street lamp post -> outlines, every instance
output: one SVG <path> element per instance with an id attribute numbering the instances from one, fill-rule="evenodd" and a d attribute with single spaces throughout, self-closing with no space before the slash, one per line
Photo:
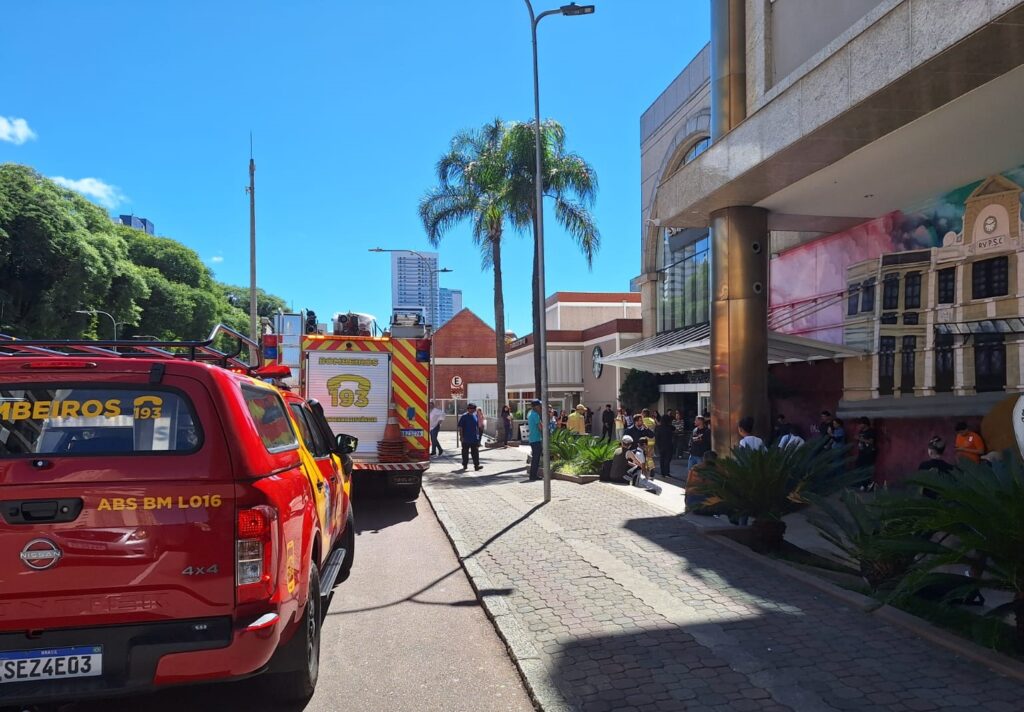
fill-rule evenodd
<path id="1" fill-rule="evenodd" d="M 536 259 L 538 267 L 537 292 L 535 299 L 541 312 L 534 347 L 540 351 L 541 398 L 545 421 L 542 431 L 542 457 L 544 502 L 551 502 L 550 435 L 546 421 L 549 393 L 547 358 L 546 317 L 544 309 L 545 291 L 545 272 L 544 249 L 542 165 L 537 28 L 540 21 L 550 15 L 576 16 L 594 14 L 595 5 L 579 5 L 572 3 L 535 15 L 531 0 L 525 0 L 531 21 L 535 122 L 535 198 L 534 221 Z"/>
<path id="2" fill-rule="evenodd" d="M 99 314 L 107 317 L 111 320 L 113 327 L 113 339 L 117 341 L 117 330 L 118 324 L 124 324 L 127 322 L 117 322 L 112 314 L 105 311 L 93 309 L 87 310 L 76 310 L 75 313 L 85 315 L 95 315 Z"/>
<path id="3" fill-rule="evenodd" d="M 431 336 L 436 326 L 435 304 L 439 298 L 437 284 L 437 273 L 450 273 L 454 270 L 447 268 L 438 268 L 430 267 L 431 274 L 430 287 L 431 291 L 429 311 L 429 325 Z M 378 247 L 367 250 L 375 253 L 392 253 L 405 252 L 413 254 L 429 266 L 431 261 L 424 255 L 414 250 L 402 249 L 388 249 Z M 433 349 L 432 347 L 430 352 L 429 371 L 429 398 L 432 402 L 434 396 Z"/>

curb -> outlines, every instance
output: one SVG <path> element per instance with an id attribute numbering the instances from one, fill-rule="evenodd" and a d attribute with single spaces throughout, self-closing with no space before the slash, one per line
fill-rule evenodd
<path id="1" fill-rule="evenodd" d="M 502 597 L 489 594 L 495 588 L 484 570 L 473 558 L 465 559 L 465 555 L 470 549 L 443 505 L 435 505 L 427 488 L 421 490 L 452 546 L 477 598 L 499 637 L 503 641 L 512 660 L 536 709 L 540 712 L 573 712 L 574 708 L 569 705 L 551 682 L 538 652 L 521 625 L 518 618 Z"/>
<path id="2" fill-rule="evenodd" d="M 841 587 L 819 577 L 785 563 L 757 554 L 744 545 L 717 533 L 722 530 L 705 529 L 691 523 L 703 536 L 716 541 L 723 546 L 774 571 L 795 579 L 837 599 L 850 606 L 948 650 L 959 656 L 985 666 L 994 672 L 1024 682 L 1024 664 L 950 633 L 922 619 L 887 604 L 881 604 L 876 600 Z"/>

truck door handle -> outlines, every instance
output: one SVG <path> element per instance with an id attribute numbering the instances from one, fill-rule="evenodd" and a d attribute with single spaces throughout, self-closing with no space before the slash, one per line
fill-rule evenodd
<path id="1" fill-rule="evenodd" d="M 67 499 L 35 500 L 20 500 L 0 502 L 0 513 L 7 524 L 16 525 L 21 525 L 43 523 L 62 523 L 75 521 L 83 509 L 83 500 L 79 498 L 69 498 Z"/>
<path id="2" fill-rule="evenodd" d="M 324 487 L 324 482 L 321 478 L 321 480 L 317 480 L 316 486 L 319 491 L 323 491 Z"/>

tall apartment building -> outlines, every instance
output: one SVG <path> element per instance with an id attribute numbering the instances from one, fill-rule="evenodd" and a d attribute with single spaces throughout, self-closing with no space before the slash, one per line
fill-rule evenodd
<path id="1" fill-rule="evenodd" d="M 436 328 L 439 324 L 438 293 L 437 285 L 438 253 L 420 252 L 403 251 L 391 253 L 392 275 L 392 308 L 416 306 L 424 308 L 428 323 Z"/>
<path id="2" fill-rule="evenodd" d="M 459 289 L 442 288 L 438 289 L 438 322 L 434 328 L 439 328 L 449 321 L 453 316 L 461 311 L 463 307 L 462 296 L 462 291 Z"/>
<path id="3" fill-rule="evenodd" d="M 155 235 L 155 226 L 150 220 L 133 215 L 120 215 L 117 221 L 121 224 L 145 232 L 146 234 Z"/>

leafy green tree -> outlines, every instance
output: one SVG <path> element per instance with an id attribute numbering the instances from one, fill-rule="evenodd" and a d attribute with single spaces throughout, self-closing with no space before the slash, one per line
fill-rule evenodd
<path id="1" fill-rule="evenodd" d="M 230 304 L 227 294 L 239 288 L 218 284 L 195 251 L 169 238 L 152 236 L 113 222 L 104 210 L 25 166 L 0 164 L 0 331 L 24 338 L 110 338 L 113 329 L 105 316 L 76 314 L 76 310 L 103 309 L 123 325 L 118 335 L 152 335 L 163 339 L 204 338 L 216 323 L 223 322 L 244 331 L 248 324 L 247 308 Z M 281 298 L 261 292 L 259 307 L 262 314 L 270 315 L 285 304 Z"/>
<path id="2" fill-rule="evenodd" d="M 648 407 L 659 399 L 660 393 L 658 386 L 657 376 L 649 372 L 632 369 L 624 377 L 620 386 L 619 399 L 623 406 L 634 411 Z"/>
<path id="3" fill-rule="evenodd" d="M 503 407 L 506 395 L 504 302 L 501 266 L 501 244 L 506 220 L 510 219 L 508 165 L 504 142 L 506 126 L 497 118 L 479 130 L 459 133 L 452 140 L 449 150 L 437 163 L 438 185 L 427 192 L 419 205 L 419 215 L 432 245 L 438 245 L 443 235 L 457 224 L 465 221 L 470 223 L 474 242 L 480 247 L 483 267 L 491 267 L 494 279 L 494 307 L 497 372 L 498 412 Z M 504 426 L 499 417 L 499 432 L 505 439 L 511 435 L 503 432 Z"/>
<path id="4" fill-rule="evenodd" d="M 558 121 L 548 120 L 541 123 L 541 155 L 543 196 L 550 199 L 553 204 L 555 221 L 563 227 L 575 241 L 590 265 L 600 245 L 600 235 L 591 211 L 598 189 L 598 182 L 595 169 L 579 155 L 566 149 L 565 130 Z M 516 122 L 507 125 L 504 143 L 508 166 L 508 200 L 512 222 L 519 229 L 527 229 L 533 224 L 535 209 L 536 128 L 534 122 Z M 539 266 L 536 242 L 533 251 L 533 330 L 535 335 L 539 333 L 543 323 L 544 305 L 537 297 L 539 281 Z M 539 394 L 541 355 L 539 349 L 534 349 L 535 386 Z"/>
<path id="5" fill-rule="evenodd" d="M 0 326 L 15 336 L 68 338 L 96 334 L 96 320 L 74 313 L 78 309 L 110 303 L 111 298 L 123 311 L 116 318 L 130 322 L 138 317 L 137 301 L 146 296 L 146 285 L 128 259 L 126 249 L 106 213 L 74 192 L 62 188 L 30 168 L 13 164 L 2 164 L 0 171 Z"/>

